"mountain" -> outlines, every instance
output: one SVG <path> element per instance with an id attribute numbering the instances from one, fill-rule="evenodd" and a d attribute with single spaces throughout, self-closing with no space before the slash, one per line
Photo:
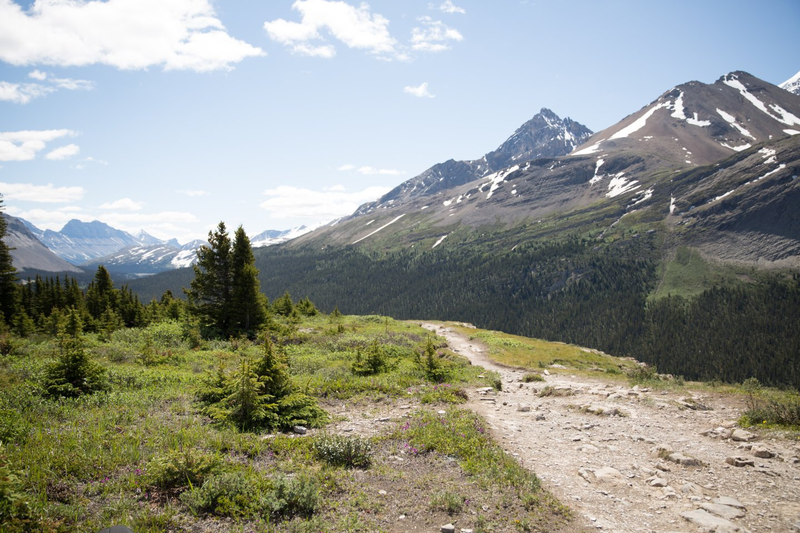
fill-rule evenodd
<path id="1" fill-rule="evenodd" d="M 111 227 L 104 223 L 97 221 L 87 223 L 73 218 L 58 232 L 51 230 L 40 230 L 28 222 L 27 225 L 43 244 L 57 255 L 74 265 L 80 265 L 89 261 L 115 252 L 123 248 L 139 244 L 138 240 L 128 233 Z"/>
<path id="2" fill-rule="evenodd" d="M 252 247 L 255 248 L 275 245 L 283 243 L 308 233 L 321 226 L 322 224 L 310 227 L 304 225 L 286 230 L 268 230 L 261 233 L 250 238 Z"/>
<path id="3" fill-rule="evenodd" d="M 755 179 L 759 188 L 793 175 L 795 141 L 780 142 L 800 131 L 800 97 L 743 72 L 732 72 L 710 85 L 694 81 L 672 88 L 645 107 L 585 141 L 568 155 L 528 160 L 509 158 L 515 164 L 471 180 L 461 182 L 477 162 L 448 162 L 406 182 L 375 203 L 361 206 L 352 217 L 293 240 L 291 246 L 354 245 L 387 250 L 418 246 L 430 248 L 465 237 L 482 226 L 511 229 L 519 225 L 547 227 L 550 234 L 568 231 L 601 233 L 603 227 L 619 220 L 622 215 L 647 210 L 654 221 L 668 222 L 696 215 L 688 209 L 705 187 L 712 190 L 730 178 L 708 177 L 694 189 L 675 185 L 680 174 L 715 164 L 737 167 L 741 180 L 736 182 L 737 187 Z M 787 257 L 761 239 L 756 245 L 724 251 L 722 246 L 705 246 L 717 258 L 751 261 L 800 261 L 800 257 Z M 764 159 L 765 168 L 756 164 L 761 149 L 776 151 L 777 156 Z M 762 174 L 773 171 L 764 182 Z M 477 163 L 490 161 L 488 156 Z"/>
<path id="4" fill-rule="evenodd" d="M 474 323 L 478 327 L 582 345 L 654 364 L 659 370 L 692 379 L 739 381 L 753 376 L 765 383 L 800 386 L 799 330 L 795 321 L 800 312 L 800 169 L 800 97 L 743 72 L 733 72 L 710 84 L 690 82 L 670 89 L 643 108 L 583 142 L 568 155 L 505 159 L 509 167 L 489 167 L 494 158 L 440 164 L 403 184 L 378 201 L 361 207 L 352 215 L 279 246 L 254 250 L 262 288 L 271 300 L 287 291 L 296 297 L 308 297 L 323 310 L 338 309 L 347 314 L 384 314 L 400 319 L 433 318 Z M 178 270 L 131 285 L 146 300 L 170 288 L 174 293 L 191 281 L 190 271 Z"/>
<path id="5" fill-rule="evenodd" d="M 413 200 L 468 183 L 516 163 L 544 157 L 554 157 L 568 154 L 590 137 L 592 133 L 588 128 L 568 118 L 561 119 L 549 109 L 543 108 L 533 118 L 518 128 L 515 133 L 496 149 L 478 160 L 466 161 L 449 160 L 435 165 L 417 176 L 403 183 L 376 201 L 361 206 L 353 216 L 367 215 L 378 210 L 403 205 Z"/>
<path id="6" fill-rule="evenodd" d="M 141 243 L 119 249 L 110 254 L 95 258 L 82 264 L 85 268 L 93 269 L 102 264 L 113 274 L 136 278 L 170 270 L 189 267 L 196 262 L 196 251 L 208 242 L 200 240 L 195 240 L 181 246 L 174 239 L 169 241 L 162 241 L 148 235 L 143 231 L 135 236 Z M 286 230 L 268 230 L 251 238 L 251 244 L 253 248 L 269 246 L 285 242 L 315 229 L 303 226 Z"/>
<path id="7" fill-rule="evenodd" d="M 785 90 L 797 95 L 800 95 L 800 71 L 792 77 L 781 84 L 779 86 Z"/>
<path id="8" fill-rule="evenodd" d="M 82 270 L 57 256 L 45 246 L 41 242 L 31 230 L 24 220 L 11 216 L 3 214 L 7 225 L 6 235 L 4 241 L 10 248 L 14 266 L 22 273 L 28 270 L 34 270 L 48 272 L 82 273 Z"/>
<path id="9" fill-rule="evenodd" d="M 643 152 L 657 155 L 666 161 L 675 162 L 683 161 L 688 165 L 706 165 L 762 142 L 777 138 L 800 133 L 800 115 L 796 96 L 740 70 L 726 75 L 711 85 L 695 81 L 681 85 L 665 93 L 642 109 L 611 127 L 596 134 L 571 154 L 575 156 L 592 154 L 600 157 L 606 154 Z"/>
<path id="10" fill-rule="evenodd" d="M 208 243 L 198 240 L 194 240 L 182 246 L 176 246 L 171 242 L 160 241 L 155 244 L 146 245 L 140 244 L 123 248 L 111 254 L 94 259 L 84 264 L 84 268 L 93 269 L 102 264 L 110 273 L 127 277 L 137 277 L 150 275 L 169 270 L 191 266 L 196 261 L 196 249 Z"/>

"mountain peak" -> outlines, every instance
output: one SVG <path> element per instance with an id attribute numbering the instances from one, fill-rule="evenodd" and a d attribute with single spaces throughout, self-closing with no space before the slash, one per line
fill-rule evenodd
<path id="1" fill-rule="evenodd" d="M 778 86 L 798 96 L 800 93 L 800 72 L 799 72 Z"/>
<path id="2" fill-rule="evenodd" d="M 442 190 L 470 182 L 512 165 L 539 158 L 550 158 L 566 155 L 579 145 L 585 142 L 593 134 L 588 128 L 569 118 L 563 120 L 550 109 L 543 107 L 540 112 L 523 124 L 500 146 L 480 159 L 469 161 L 456 161 L 451 159 L 433 166 L 421 174 L 404 182 L 376 201 L 362 205 L 353 216 L 364 215 L 387 205 L 398 206 L 412 198 L 434 194 Z"/>

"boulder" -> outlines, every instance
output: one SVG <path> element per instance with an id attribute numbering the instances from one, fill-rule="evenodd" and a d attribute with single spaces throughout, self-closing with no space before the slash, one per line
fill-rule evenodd
<path id="1" fill-rule="evenodd" d="M 735 507 L 714 503 L 704 503 L 701 507 L 705 510 L 715 515 L 729 520 L 742 517 L 746 514 L 744 511 Z"/>
<path id="2" fill-rule="evenodd" d="M 748 442 L 756 439 L 758 437 L 754 433 L 741 429 L 735 429 L 731 434 L 730 438 L 734 441 L 739 442 Z"/>
<path id="3" fill-rule="evenodd" d="M 748 458 L 739 456 L 733 456 L 725 459 L 726 463 L 736 467 L 755 466 L 754 461 Z"/>
<path id="4" fill-rule="evenodd" d="M 702 531 L 706 532 L 727 533 L 736 533 L 745 532 L 746 530 L 723 518 L 715 516 L 711 514 L 703 509 L 697 509 L 697 510 L 681 513 L 681 516 L 688 521 L 700 527 Z"/>

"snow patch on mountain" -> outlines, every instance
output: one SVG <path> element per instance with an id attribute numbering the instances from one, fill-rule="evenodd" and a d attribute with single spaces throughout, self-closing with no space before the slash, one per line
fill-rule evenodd
<path id="1" fill-rule="evenodd" d="M 778 86 L 794 94 L 800 95 L 800 72 L 799 72 Z"/>
<path id="2" fill-rule="evenodd" d="M 356 244 L 373 235 L 384 229 L 394 223 L 401 219 L 406 214 L 402 214 L 397 217 L 386 224 L 378 228 L 365 236 L 360 238 L 350 244 Z"/>
<path id="3" fill-rule="evenodd" d="M 621 129 L 610 137 L 610 140 L 626 138 L 637 131 L 641 129 L 646 125 L 647 121 L 657 110 L 670 106 L 671 102 L 664 102 L 656 105 L 651 108 L 644 114 L 632 123 L 626 127 Z"/>
<path id="4" fill-rule="evenodd" d="M 623 177 L 624 172 L 620 172 L 610 180 L 606 197 L 613 198 L 625 193 L 638 189 L 640 187 L 637 180 L 629 180 Z"/>
<path id="5" fill-rule="evenodd" d="M 738 76 L 734 74 L 730 74 L 724 78 L 723 83 L 739 91 L 741 95 L 758 109 L 772 118 L 788 126 L 796 125 L 800 125 L 800 118 L 787 111 L 777 104 L 772 104 L 768 107 L 754 95 L 748 91 L 747 87 L 739 81 Z"/>

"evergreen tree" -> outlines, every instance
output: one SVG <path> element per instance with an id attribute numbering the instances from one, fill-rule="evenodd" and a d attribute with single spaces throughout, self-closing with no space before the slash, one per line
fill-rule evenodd
<path id="1" fill-rule="evenodd" d="M 208 246 L 202 246 L 197 252 L 197 263 L 193 266 L 194 278 L 191 282 L 190 289 L 184 289 L 189 300 L 191 311 L 199 318 L 201 327 L 205 330 L 206 334 L 211 336 L 218 335 L 225 336 L 229 331 L 229 315 L 231 299 L 231 243 L 224 222 L 220 222 L 215 232 L 209 232 Z"/>
<path id="2" fill-rule="evenodd" d="M 0 196 L 0 312 L 5 319 L 10 320 L 18 310 L 18 294 L 16 284 L 16 270 L 13 263 L 9 248 L 4 241 L 6 232 L 6 224 L 5 217 L 2 213 L 2 196 Z"/>
<path id="3" fill-rule="evenodd" d="M 113 282 L 109 273 L 105 267 L 100 265 L 97 270 L 94 279 L 87 288 L 86 299 L 86 304 L 89 312 L 94 319 L 100 319 L 108 310 L 117 311 L 118 307 L 118 295 Z"/>
<path id="4" fill-rule="evenodd" d="M 81 334 L 83 327 L 78 312 L 71 309 L 65 321 L 59 325 L 59 342 L 61 354 L 59 360 L 46 369 L 45 388 L 48 394 L 53 397 L 74 397 L 108 389 L 108 384 L 105 378 L 105 369 L 95 362 L 91 361 L 85 351 L 84 344 Z"/>
<path id="5" fill-rule="evenodd" d="M 235 233 L 231 259 L 232 268 L 231 277 L 231 301 L 229 315 L 230 335 L 245 335 L 253 337 L 255 332 L 266 320 L 266 297 L 260 292 L 259 271 L 255 266 L 255 260 L 250 241 L 241 225 Z"/>
<path id="6" fill-rule="evenodd" d="M 294 305 L 290 295 L 288 291 L 286 291 L 283 296 L 276 299 L 273 303 L 272 307 L 275 313 L 287 317 L 291 316 L 294 310 Z"/>

